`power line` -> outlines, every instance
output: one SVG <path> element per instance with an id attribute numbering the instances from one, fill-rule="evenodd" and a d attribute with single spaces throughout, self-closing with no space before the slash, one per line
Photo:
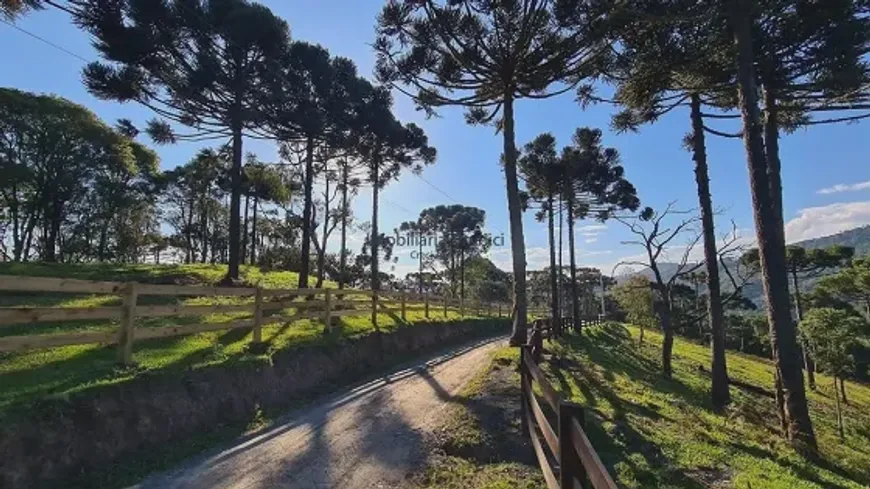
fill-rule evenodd
<path id="1" fill-rule="evenodd" d="M 14 24 L 4 19 L 0 18 L 1 22 L 19 31 L 52 47 L 85 63 L 91 63 L 88 59 L 57 44 L 39 35 Z M 456 203 L 461 204 L 458 200 L 420 175 L 412 173 L 418 178 L 437 191 L 449 199 Z M 396 203 L 382 197 L 381 200 L 411 215 L 415 215 L 414 212 Z M 495 230 L 503 234 L 505 232 L 497 228 Z M 60 8 L 59 6 L 52 4 L 56 7 Z M 142 104 L 147 107 L 149 105 Z"/>
<path id="2" fill-rule="evenodd" d="M 380 200 L 392 206 L 409 214 L 414 215 L 416 214 L 412 211 L 390 200 L 383 197 L 380 197 L 379 201 Z"/>
<path id="3" fill-rule="evenodd" d="M 417 177 L 431 187 L 449 199 L 457 203 L 461 203 L 456 199 L 450 195 L 445 192 L 420 175 L 415 173 L 412 173 Z"/>
<path id="4" fill-rule="evenodd" d="M 462 204 L 462 203 L 426 179 L 420 175 L 412 173 L 417 177 L 431 187 L 449 199 L 458 204 Z M 492 228 L 499 233 L 504 234 L 505 232 L 497 228 Z"/>
<path id="5" fill-rule="evenodd" d="M 0 17 L 0 22 L 5 24 L 22 33 L 40 41 L 65 53 L 78 59 L 86 63 L 90 63 L 90 61 L 82 56 L 67 49 L 34 33 L 12 23 Z"/>

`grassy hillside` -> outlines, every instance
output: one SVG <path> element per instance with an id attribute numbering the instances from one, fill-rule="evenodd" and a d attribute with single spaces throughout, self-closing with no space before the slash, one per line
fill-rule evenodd
<path id="1" fill-rule="evenodd" d="M 128 381 L 142 375 L 199 368 L 232 362 L 268 362 L 273 352 L 303 344 L 328 343 L 371 333 L 373 329 L 369 316 L 351 316 L 342 318 L 329 334 L 325 334 L 323 322 L 316 320 L 300 320 L 290 324 L 274 323 L 263 327 L 263 339 L 269 344 L 266 353 L 252 353 L 248 349 L 252 334 L 246 329 L 210 332 L 193 335 L 138 341 L 134 345 L 135 368 L 119 369 L 115 365 L 116 351 L 115 346 L 79 345 L 16 353 L 0 353 L 0 411 L 48 398 L 63 398 L 73 393 L 115 383 Z M 213 284 L 224 276 L 227 267 L 219 265 L 63 265 L 2 263 L 0 274 L 54 277 L 113 281 L 134 280 L 139 282 L 188 285 Z M 3 293 L 0 297 L 1 307 L 30 306 L 81 307 L 119 305 L 119 297 L 99 295 L 65 294 Z M 11 325 L 0 328 L 0 336 L 59 333 L 78 331 L 117 331 L 118 322 L 106 320 Z M 440 309 L 435 308 L 427 321 L 421 308 L 408 310 L 405 323 L 387 314 L 379 314 L 380 329 L 387 332 L 417 323 L 459 320 L 458 312 L 449 311 L 446 319 Z M 248 283 L 273 288 L 295 288 L 299 276 L 294 272 L 262 272 L 256 267 L 242 267 L 242 277 Z M 246 316 L 245 312 L 192 317 L 174 317 L 139 319 L 137 329 L 207 322 L 222 322 Z M 143 297 L 139 303 L 199 305 L 247 301 L 251 298 L 209 298 Z M 286 309 L 272 314 L 291 314 L 294 310 Z"/>
<path id="2" fill-rule="evenodd" d="M 731 387 L 733 402 L 724 414 L 713 414 L 709 406 L 709 376 L 698 367 L 709 369 L 709 349 L 677 338 L 674 355 L 674 379 L 662 379 L 659 368 L 661 335 L 647 331 L 644 345 L 638 345 L 638 330 L 612 324 L 589 330 L 583 338 L 573 336 L 563 345 L 549 345 L 551 349 L 565 358 L 562 371 L 546 366 L 551 381 L 573 400 L 586 406 L 587 431 L 593 444 L 620 484 L 628 488 L 644 488 L 837 489 L 870 487 L 870 386 L 847 382 L 849 405 L 845 406 L 846 442 L 841 444 L 836 434 L 835 409 L 831 378 L 818 374 L 819 391 L 810 394 L 810 408 L 822 456 L 818 462 L 808 461 L 797 455 L 780 436 L 771 390 L 773 376 L 771 364 L 761 359 L 737 354 L 728 354 L 729 377 L 760 387 L 760 392 Z"/>

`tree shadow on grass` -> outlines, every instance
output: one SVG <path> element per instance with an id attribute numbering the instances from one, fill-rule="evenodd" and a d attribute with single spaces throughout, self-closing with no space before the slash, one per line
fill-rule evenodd
<path id="1" fill-rule="evenodd" d="M 15 411 L 15 405 L 30 399 L 47 399 L 88 383 L 96 382 L 102 379 L 110 379 L 116 376 L 116 347 L 86 347 L 59 360 L 43 362 L 36 366 L 0 373 L 0 389 L 3 393 L 3 401 L 10 404 L 6 407 Z M 27 352 L 26 355 L 39 355 L 40 353 Z"/>
<path id="2" fill-rule="evenodd" d="M 432 359 L 419 367 L 396 370 L 304 409 L 290 414 L 262 432 L 236 440 L 231 447 L 197 457 L 178 470 L 153 476 L 137 487 L 141 489 L 178 487 L 173 481 L 191 481 L 192 487 L 226 487 L 240 485 L 253 488 L 292 487 L 342 487 L 352 482 L 360 483 L 356 476 L 374 467 L 388 468 L 393 477 L 402 477 L 404 469 L 422 460 L 425 450 L 424 440 L 420 431 L 412 428 L 396 408 L 388 387 L 402 380 L 417 377 L 425 378 L 439 399 L 460 403 L 468 402 L 467 398 L 449 393 L 431 374 L 428 369 L 448 361 L 487 341 L 453 350 Z M 351 405 L 351 413 L 338 411 Z M 283 436 L 293 429 L 295 434 Z"/>
<path id="3" fill-rule="evenodd" d="M 658 363 L 651 360 L 640 352 L 623 325 L 609 324 L 598 328 L 586 330 L 586 334 L 581 337 L 571 335 L 565 338 L 571 350 L 584 352 L 591 363 L 600 366 L 605 379 L 612 382 L 618 374 L 645 385 L 652 390 L 673 395 L 696 407 L 707 409 L 711 407 L 707 390 L 695 388 L 684 383 L 675 377 L 665 378 Z M 575 361 L 569 361 L 566 365 L 569 370 L 576 370 L 580 365 Z"/>
<path id="4" fill-rule="evenodd" d="M 859 485 L 866 485 L 868 480 L 866 475 L 855 474 L 825 460 L 818 460 L 804 464 L 796 463 L 784 458 L 778 457 L 771 451 L 758 446 L 754 446 L 739 442 L 728 442 L 727 446 L 734 451 L 743 453 L 758 459 L 767 459 L 782 467 L 787 471 L 795 474 L 801 479 L 813 482 L 823 487 L 833 489 L 848 489 L 848 486 L 824 479 L 808 467 L 810 463 Z"/>
<path id="5" fill-rule="evenodd" d="M 601 367 L 594 372 L 585 362 L 571 361 L 564 362 L 566 370 L 575 377 L 575 382 L 586 400 L 585 421 L 584 427 L 591 442 L 610 471 L 617 465 L 622 465 L 641 487 L 659 487 L 669 484 L 680 488 L 703 489 L 706 485 L 675 468 L 659 446 L 637 427 L 661 421 L 675 422 L 648 405 L 640 404 L 621 398 L 612 385 L 615 375 L 624 376 L 659 391 L 671 392 L 684 398 L 689 398 L 693 404 L 702 405 L 701 394 L 675 379 L 662 379 L 657 365 L 637 352 L 623 328 L 606 326 L 601 328 L 589 329 L 583 337 L 570 336 L 566 339 L 571 349 L 585 352 L 590 363 Z M 569 384 L 563 373 L 557 370 L 553 373 L 562 388 Z M 610 413 L 600 408 L 602 401 L 611 407 Z"/>
<path id="6" fill-rule="evenodd" d="M 609 418 L 601 410 L 588 410 L 585 419 L 585 429 L 590 440 L 607 466 L 612 470 L 618 463 L 629 466 L 634 477 L 642 487 L 659 487 L 670 483 L 680 488 L 703 489 L 704 485 L 689 477 L 682 471 L 673 468 L 671 462 L 658 445 L 652 441 L 642 432 L 634 427 L 645 423 L 668 419 L 649 407 L 621 399 L 602 382 L 591 382 L 594 376 L 580 374 L 584 377 L 580 384 L 588 384 L 592 391 L 612 405 L 613 415 Z M 636 454 L 643 458 L 644 463 L 639 463 Z"/>
<path id="7" fill-rule="evenodd" d="M 537 459 L 532 449 L 528 435 L 522 432 L 520 421 L 520 392 L 518 379 L 514 379 L 508 368 L 496 364 L 487 376 L 485 387 L 480 392 L 470 396 L 450 395 L 428 371 L 421 371 L 420 375 L 442 400 L 465 408 L 458 416 L 468 416 L 464 423 L 469 423 L 470 427 L 457 429 L 469 429 L 477 431 L 480 435 L 479 439 L 463 440 L 453 432 L 448 432 L 440 444 L 447 454 L 473 460 L 482 463 L 518 463 L 538 469 Z"/>
<path id="8" fill-rule="evenodd" d="M 587 430 L 591 441 L 609 467 L 624 461 L 639 475 L 638 481 L 642 487 L 657 487 L 666 482 L 675 483 L 680 487 L 705 487 L 699 481 L 668 467 L 669 462 L 659 448 L 642 433 L 647 422 L 664 419 L 672 423 L 677 422 L 661 415 L 648 407 L 620 399 L 609 383 L 601 381 L 602 371 L 626 376 L 645 385 L 651 390 L 672 394 L 674 398 L 703 409 L 710 410 L 706 390 L 692 388 L 676 379 L 662 378 L 658 366 L 639 354 L 626 334 L 621 333 L 618 326 L 600 329 L 590 340 L 571 338 L 572 347 L 584 351 L 591 363 L 601 367 L 596 370 L 581 362 L 570 363 L 569 370 L 577 377 L 577 384 L 593 391 L 595 396 L 608 402 L 614 410 L 611 419 L 599 409 L 594 410 L 593 423 L 587 418 Z M 847 487 L 823 479 L 811 469 L 812 464 L 858 484 L 866 484 L 866 475 L 847 470 L 829 461 L 823 460 L 801 464 L 778 457 L 771 451 L 745 444 L 728 442 L 727 448 L 753 457 L 769 459 L 803 479 L 836 489 Z M 768 426 L 755 397 L 748 397 L 752 400 L 750 408 L 759 414 L 746 420 L 759 427 Z M 638 466 L 632 452 L 643 456 L 648 467 Z M 707 443 L 717 445 L 723 444 L 708 437 Z M 715 429 L 699 417 L 695 421 L 708 425 L 708 429 Z"/>

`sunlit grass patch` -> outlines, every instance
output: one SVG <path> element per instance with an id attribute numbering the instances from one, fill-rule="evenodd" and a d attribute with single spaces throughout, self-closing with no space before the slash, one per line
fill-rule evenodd
<path id="1" fill-rule="evenodd" d="M 329 332 L 321 319 L 304 319 L 291 322 L 272 320 L 278 316 L 292 316 L 299 308 L 289 307 L 282 310 L 265 311 L 262 336 L 267 348 L 251 350 L 252 333 L 249 328 L 217 331 L 181 336 L 135 341 L 133 351 L 135 367 L 119 369 L 116 364 L 117 347 L 113 346 L 80 345 L 12 353 L 0 353 L 0 410 L 48 398 L 63 398 L 80 391 L 130 380 L 145 374 L 184 371 L 234 363 L 268 363 L 274 352 L 303 345 L 332 342 L 371 334 L 374 330 L 369 313 L 338 318 Z M 212 285 L 226 274 L 226 266 L 203 264 L 179 265 L 94 265 L 1 263 L 0 275 L 44 276 L 109 281 L 133 280 L 150 283 L 178 283 L 186 285 Z M 121 302 L 118 296 L 75 294 L 2 294 L 0 306 L 85 307 L 117 306 Z M 463 318 L 454 309 L 446 313 L 433 303 L 427 319 L 423 304 L 407 303 L 406 320 L 401 320 L 399 304 L 390 304 L 392 312 L 378 314 L 379 329 L 384 332 L 426 323 L 453 321 Z M 0 337 L 37 334 L 53 334 L 90 331 L 118 331 L 119 323 L 114 320 L 81 320 L 73 321 L 13 325 L 0 328 Z M 251 312 L 215 312 L 196 316 L 177 316 L 142 318 L 136 320 L 136 329 L 159 328 L 204 323 L 220 323 L 251 317 Z M 141 296 L 138 304 L 142 306 L 154 305 L 193 306 L 251 304 L 252 297 L 205 297 Z M 242 276 L 246 283 L 267 288 L 296 288 L 299 274 L 286 271 L 264 272 L 255 267 L 242 267 Z M 361 307 L 369 307 L 370 301 L 360 300 Z M 473 311 L 467 311 L 466 319 L 474 319 Z M 334 283 L 326 282 L 325 287 L 335 287 Z M 306 300 L 301 297 L 295 300 L 301 304 Z"/>
<path id="2" fill-rule="evenodd" d="M 589 437 L 602 459 L 623 486 L 633 488 L 655 487 L 692 488 L 863 488 L 870 484 L 870 388 L 856 383 L 847 383 L 850 405 L 846 406 L 847 440 L 842 444 L 837 437 L 832 378 L 817 373 L 818 390 L 809 394 L 810 409 L 821 453 L 820 461 L 810 461 L 797 454 L 779 434 L 779 424 L 772 397 L 731 385 L 732 402 L 723 413 L 714 413 L 709 402 L 709 348 L 677 338 L 674 347 L 674 379 L 664 379 L 659 372 L 661 335 L 653 331 L 646 331 L 643 344 L 639 344 L 639 329 L 612 324 L 586 329 L 584 337 L 570 337 L 564 346 L 550 346 L 556 355 L 564 355 L 566 368 L 560 371 L 546 365 L 546 370 L 554 385 L 568 397 L 586 406 Z M 728 352 L 729 378 L 772 391 L 773 371 L 769 360 Z"/>

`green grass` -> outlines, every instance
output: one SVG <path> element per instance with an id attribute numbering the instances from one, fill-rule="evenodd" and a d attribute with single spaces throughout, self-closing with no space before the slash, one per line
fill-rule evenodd
<path id="1" fill-rule="evenodd" d="M 447 422 L 438 430 L 442 435 L 438 441 L 438 448 L 430 457 L 427 468 L 420 478 L 417 486 L 427 489 L 534 489 L 544 487 L 543 478 L 536 466 L 517 461 L 517 444 L 522 442 L 518 418 L 512 426 L 503 426 L 506 421 L 502 416 L 513 417 L 513 413 L 502 413 L 500 417 L 491 411 L 494 406 L 514 405 L 519 397 L 519 376 L 517 372 L 517 348 L 505 347 L 494 352 L 489 363 L 457 396 L 448 413 Z"/>
<path id="2" fill-rule="evenodd" d="M 556 355 L 564 355 L 566 368 L 559 372 L 547 365 L 546 370 L 554 385 L 568 397 L 586 406 L 587 431 L 594 446 L 621 486 L 629 488 L 695 488 L 784 489 L 807 488 L 832 489 L 869 487 L 870 481 L 870 387 L 847 381 L 849 405 L 845 407 L 846 441 L 842 444 L 837 436 L 832 378 L 817 374 L 819 389 L 809 395 L 810 410 L 821 454 L 819 461 L 810 461 L 797 454 L 779 434 L 778 421 L 772 397 L 731 386 L 732 403 L 722 414 L 712 412 L 709 402 L 709 378 L 699 367 L 709 370 L 709 349 L 678 338 L 675 343 L 673 380 L 663 379 L 659 370 L 661 334 L 647 331 L 644 345 L 638 344 L 638 329 L 611 324 L 587 329 L 584 337 L 571 336 L 564 344 L 549 345 Z M 774 372 L 770 362 L 756 357 L 728 352 L 729 377 L 771 391 Z"/>
<path id="3" fill-rule="evenodd" d="M 160 374 L 234 363 L 259 362 L 268 363 L 273 352 L 302 345 L 335 342 L 368 334 L 373 331 L 369 315 L 342 317 L 327 335 L 322 321 L 302 320 L 288 324 L 276 323 L 263 326 L 263 338 L 268 346 L 265 352 L 250 352 L 251 331 L 246 329 L 211 332 L 185 336 L 137 341 L 134 345 L 134 368 L 120 369 L 116 366 L 116 346 L 79 345 L 15 353 L 0 353 L 0 413 L 13 409 L 27 409 L 28 405 L 43 399 L 62 398 L 84 391 L 134 379 L 143 375 Z M 63 265 L 0 263 L 0 274 L 55 277 L 113 281 L 136 281 L 149 283 L 214 284 L 224 276 L 227 267 L 219 265 Z M 82 307 L 116 305 L 121 302 L 117 297 L 104 295 L 5 293 L 0 297 L 1 307 L 28 306 Z M 69 321 L 0 327 L 0 336 L 61 333 L 84 331 L 117 331 L 117 321 Z M 421 305 L 409 304 L 406 322 L 384 313 L 378 315 L 380 330 L 387 332 L 417 324 L 458 320 L 460 315 L 450 310 L 445 318 L 442 308 L 433 306 L 427 320 Z M 242 267 L 242 277 L 245 282 L 271 288 L 295 288 L 299 276 L 294 272 L 263 272 L 253 267 Z M 222 322 L 249 316 L 246 312 L 192 317 L 145 318 L 137 320 L 137 328 L 150 328 L 207 322 Z M 213 298 L 143 297 L 139 304 L 174 304 L 195 305 L 243 303 L 252 299 L 235 297 Z M 294 308 L 269 313 L 284 315 L 293 314 Z M 334 283 L 326 283 L 326 287 L 334 287 Z M 473 318 L 470 310 L 466 317 Z"/>

